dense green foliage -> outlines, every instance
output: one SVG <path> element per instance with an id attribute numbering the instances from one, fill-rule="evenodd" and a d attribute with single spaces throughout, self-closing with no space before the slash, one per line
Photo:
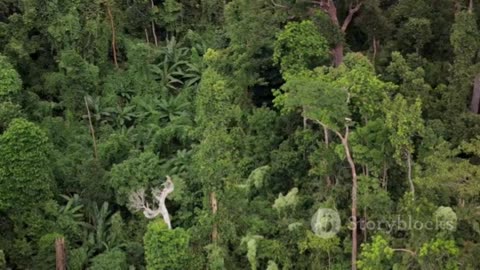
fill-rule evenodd
<path id="1" fill-rule="evenodd" d="M 45 133 L 38 127 L 34 124 L 23 119 L 15 119 L 9 125 L 7 130 L 1 135 L 0 140 L 1 169 L 0 173 L 1 193 L 0 209 L 7 212 L 12 211 L 21 213 L 22 211 L 34 209 L 37 204 L 43 203 L 53 197 L 53 192 L 54 184 L 49 159 L 49 153 L 51 150 L 51 146 Z"/>
<path id="2" fill-rule="evenodd" d="M 31 0 L 0 0 L 0 232 L 0 269 L 51 269 L 55 267 L 55 239 L 65 238 L 68 269 L 285 269 L 480 269 L 480 117 L 473 106 L 480 104 L 480 3 L 464 0 L 329 0 L 307 1 L 279 0 L 143 0 L 53 1 Z M 160 187 L 169 174 L 176 188 L 165 200 L 173 229 L 169 229 L 160 217 L 151 220 L 130 208 L 129 198 L 133 191 L 146 190 L 146 200 L 157 207 L 150 190 Z M 337 211 L 341 223 L 337 223 L 326 209 Z"/>
<path id="3" fill-rule="evenodd" d="M 145 252 L 146 268 L 150 270 L 177 269 L 183 269 L 187 266 L 188 260 L 188 239 L 189 237 L 186 231 L 180 228 L 169 230 L 163 221 L 158 220 L 150 223 L 144 238 Z"/>

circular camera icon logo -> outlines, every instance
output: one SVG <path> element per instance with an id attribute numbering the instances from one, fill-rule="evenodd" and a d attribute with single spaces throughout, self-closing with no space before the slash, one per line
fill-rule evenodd
<path id="1" fill-rule="evenodd" d="M 331 238 L 335 236 L 339 231 L 341 226 L 341 222 L 340 217 L 337 211 L 332 209 L 326 208 L 319 208 L 316 212 L 312 218 L 311 223 L 311 227 L 313 232 L 318 236 L 325 239 Z"/>

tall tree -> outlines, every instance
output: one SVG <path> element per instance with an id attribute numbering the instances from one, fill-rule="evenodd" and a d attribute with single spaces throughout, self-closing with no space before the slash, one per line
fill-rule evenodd
<path id="1" fill-rule="evenodd" d="M 20 216 L 32 209 L 37 205 L 45 202 L 52 197 L 55 188 L 55 184 L 53 180 L 49 157 L 52 147 L 45 133 L 36 125 L 23 119 L 15 119 L 10 124 L 7 130 L 0 137 L 0 182 L 2 194 L 0 200 L 0 209 Z"/>
<path id="2" fill-rule="evenodd" d="M 349 165 L 352 180 L 351 199 L 351 218 L 354 228 L 352 232 L 352 252 L 351 263 L 352 269 L 356 269 L 357 251 L 357 205 L 358 177 L 357 168 L 353 158 L 350 142 L 351 128 L 361 126 L 381 115 L 381 108 L 377 105 L 387 97 L 386 92 L 393 87 L 381 81 L 375 76 L 372 66 L 366 58 L 358 54 L 349 54 L 345 60 L 345 64 L 336 69 L 331 69 L 320 67 L 313 71 L 305 71 L 295 75 L 286 75 L 286 83 L 281 89 L 287 93 L 276 101 L 290 111 L 301 107 L 303 116 L 317 123 L 325 129 L 334 132 L 337 136 L 343 148 L 343 153 L 342 157 L 346 159 Z"/>
<path id="3" fill-rule="evenodd" d="M 353 19 L 356 14 L 360 9 L 365 2 L 362 0 L 358 0 L 350 2 L 348 9 L 348 13 L 342 23 L 339 20 L 337 4 L 332 0 L 321 0 L 316 2 L 319 6 L 321 10 L 325 12 L 329 17 L 332 23 L 336 26 L 341 29 L 342 33 L 345 34 Z M 345 45 L 344 42 L 338 42 L 332 52 L 334 60 L 333 61 L 335 67 L 338 67 L 343 62 L 344 54 L 344 49 Z"/>
<path id="4" fill-rule="evenodd" d="M 466 110 L 467 104 L 471 103 L 471 109 L 475 114 L 479 109 L 475 107 L 479 100 L 472 98 L 478 96 L 478 92 L 480 88 L 478 84 L 478 72 L 479 68 L 477 62 L 478 47 L 480 43 L 478 26 L 477 25 L 475 13 L 468 11 L 462 11 L 456 14 L 455 21 L 452 28 L 452 33 L 450 39 L 455 57 L 452 69 L 451 83 L 453 88 L 450 91 L 448 97 L 450 110 L 456 110 L 457 114 Z M 472 99 L 469 103 L 467 99 Z"/>
<path id="5" fill-rule="evenodd" d="M 403 159 L 405 159 L 407 164 L 407 178 L 410 186 L 410 190 L 414 199 L 415 193 L 415 187 L 413 181 L 413 160 L 412 155 L 414 152 L 413 138 L 423 133 L 424 129 L 423 121 L 421 117 L 421 101 L 417 99 L 414 104 L 410 105 L 407 102 L 401 95 L 397 95 L 391 104 L 386 105 L 387 110 L 386 113 L 386 126 L 391 129 L 390 142 L 395 148 L 395 153 L 394 155 L 396 159 L 400 164 Z"/>
<path id="6" fill-rule="evenodd" d="M 228 186 L 237 182 L 240 178 L 239 149 L 242 142 L 234 138 L 241 137 L 240 124 L 242 113 L 239 103 L 242 93 L 238 87 L 230 78 L 223 76 L 210 66 L 203 74 L 202 80 L 196 102 L 196 112 L 200 144 L 195 147 L 193 159 L 196 169 L 196 174 L 202 183 L 204 191 L 205 201 L 210 209 L 212 221 L 211 235 L 212 247 L 212 264 L 222 256 L 218 251 L 221 243 L 229 242 L 221 240 L 220 233 L 221 228 L 218 223 L 224 223 L 228 220 L 219 220 L 219 213 L 227 210 L 222 208 L 222 199 Z M 210 51 L 210 61 L 218 61 L 219 52 Z"/>

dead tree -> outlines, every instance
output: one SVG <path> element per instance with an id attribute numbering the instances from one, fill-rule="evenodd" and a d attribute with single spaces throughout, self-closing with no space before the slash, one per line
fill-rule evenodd
<path id="1" fill-rule="evenodd" d="M 145 194 L 145 190 L 141 189 L 132 193 L 129 197 L 129 206 L 132 210 L 137 211 L 143 211 L 144 216 L 149 219 L 153 219 L 159 215 L 162 215 L 163 219 L 167 225 L 170 230 L 172 228 L 169 214 L 165 204 L 165 200 L 169 194 L 174 191 L 174 185 L 169 176 L 166 176 L 167 180 L 163 185 L 163 189 L 154 188 L 151 193 L 155 201 L 153 202 L 152 207 L 146 201 Z"/>

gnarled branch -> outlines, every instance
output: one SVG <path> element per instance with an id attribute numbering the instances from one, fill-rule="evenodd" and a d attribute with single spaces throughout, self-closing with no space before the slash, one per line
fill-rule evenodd
<path id="1" fill-rule="evenodd" d="M 145 198 L 145 190 L 141 189 L 137 191 L 131 193 L 129 197 L 129 206 L 132 210 L 137 211 L 143 211 L 144 216 L 149 219 L 153 219 L 159 215 L 163 215 L 162 216 L 169 229 L 171 229 L 171 223 L 168 211 L 165 204 L 165 200 L 169 194 L 174 191 L 174 185 L 170 177 L 167 175 L 167 180 L 163 185 L 163 189 L 156 188 L 152 190 L 151 194 L 155 201 L 151 208 Z"/>

